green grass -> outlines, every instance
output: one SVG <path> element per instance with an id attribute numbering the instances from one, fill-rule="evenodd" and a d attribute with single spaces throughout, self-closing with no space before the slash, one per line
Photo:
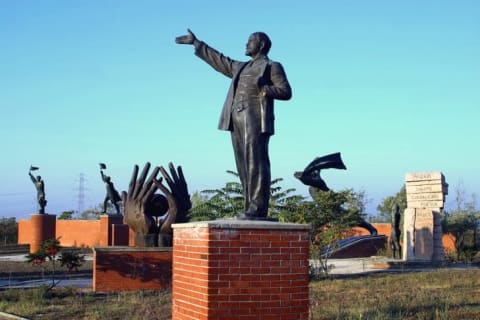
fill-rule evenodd
<path id="1" fill-rule="evenodd" d="M 416 272 L 392 274 L 379 274 L 351 279 L 340 279 L 312 282 L 310 295 L 312 319 L 440 319 L 480 319 L 480 270 L 476 269 L 464 270 L 452 270 L 445 269 L 431 272 L 420 271 Z"/>
<path id="2" fill-rule="evenodd" d="M 423 271 L 403 273 L 384 273 L 310 282 L 310 308 L 313 320 L 328 319 L 455 319 L 480 319 L 480 269 L 456 270 L 443 269 L 436 271 Z M 96 294 L 88 290 L 72 288 L 56 288 L 48 292 L 43 288 L 25 290 L 12 290 L 0 291 L 0 311 L 11 313 L 32 319 L 171 319 L 171 293 L 167 291 L 160 292 L 144 291 L 110 294 Z"/>
<path id="3" fill-rule="evenodd" d="M 56 288 L 45 294 L 45 287 L 36 289 L 20 290 L 19 289 L 0 292 L 0 311 L 17 315 L 31 319 L 140 319 L 155 319 L 164 320 L 171 319 L 171 294 L 167 292 L 145 292 L 141 291 L 115 294 L 97 294 L 73 288 Z"/>

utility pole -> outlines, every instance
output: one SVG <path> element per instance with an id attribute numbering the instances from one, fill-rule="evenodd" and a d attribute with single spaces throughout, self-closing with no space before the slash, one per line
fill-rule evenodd
<path id="1" fill-rule="evenodd" d="M 78 212 L 79 216 L 84 210 L 85 204 L 85 183 L 86 181 L 85 174 L 81 173 L 79 174 L 78 187 L 78 192 L 77 196 L 78 200 Z"/>

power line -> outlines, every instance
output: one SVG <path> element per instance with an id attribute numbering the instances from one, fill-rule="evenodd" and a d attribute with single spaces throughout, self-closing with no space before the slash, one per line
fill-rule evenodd
<path id="1" fill-rule="evenodd" d="M 80 214 L 85 211 L 85 206 L 86 190 L 87 190 L 86 186 L 87 178 L 86 180 L 86 176 L 83 172 L 79 174 L 79 178 L 77 181 L 78 183 L 77 196 L 76 196 L 78 203 L 77 211 L 79 215 Z"/>

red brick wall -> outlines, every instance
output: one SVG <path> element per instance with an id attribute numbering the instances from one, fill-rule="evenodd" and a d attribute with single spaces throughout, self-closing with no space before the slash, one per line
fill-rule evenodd
<path id="1" fill-rule="evenodd" d="M 97 246 L 101 243 L 99 242 L 100 236 L 100 224 L 99 220 L 57 220 L 57 232 L 56 238 L 60 237 L 60 242 L 62 246 L 73 247 L 90 247 Z"/>
<path id="2" fill-rule="evenodd" d="M 101 216 L 101 220 L 56 220 L 55 226 L 55 234 L 51 237 L 60 238 L 60 245 L 68 247 L 89 247 L 98 246 L 121 245 L 129 245 L 129 235 L 128 226 L 123 224 L 123 217 Z M 32 228 L 32 219 L 28 220 L 19 220 L 18 229 L 18 244 L 32 244 L 32 237 L 36 232 L 36 228 Z"/>
<path id="3" fill-rule="evenodd" d="M 279 230 L 196 228 L 192 229 L 183 227 L 174 229 L 173 266 L 173 286 L 172 290 L 173 306 L 172 310 L 173 318 L 177 320 L 230 319 L 256 319 L 295 320 L 308 319 L 308 264 L 309 234 L 308 230 Z"/>
<path id="4" fill-rule="evenodd" d="M 94 248 L 93 283 L 93 290 L 96 292 L 114 292 L 134 290 L 158 290 L 171 288 L 172 270 L 172 252 L 171 248 L 142 248 L 120 247 Z"/>
<path id="5" fill-rule="evenodd" d="M 17 243 L 20 244 L 30 244 L 31 242 L 31 224 L 30 220 L 19 220 L 18 223 L 18 238 Z"/>

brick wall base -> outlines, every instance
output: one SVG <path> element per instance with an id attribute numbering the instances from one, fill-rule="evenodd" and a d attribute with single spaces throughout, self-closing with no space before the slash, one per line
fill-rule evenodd
<path id="1" fill-rule="evenodd" d="M 219 220 L 206 222 L 174 224 L 172 304 L 172 315 L 175 320 L 249 319 L 262 320 L 272 319 L 279 320 L 297 320 L 308 319 L 309 299 L 308 285 L 309 281 L 308 259 L 309 251 L 309 225 L 304 225 L 258 221 Z"/>
<path id="2" fill-rule="evenodd" d="M 122 247 L 93 247 L 94 254 L 93 275 L 93 290 L 96 292 L 113 292 L 143 290 L 162 290 L 171 288 L 172 270 L 172 248 L 144 248 Z"/>

